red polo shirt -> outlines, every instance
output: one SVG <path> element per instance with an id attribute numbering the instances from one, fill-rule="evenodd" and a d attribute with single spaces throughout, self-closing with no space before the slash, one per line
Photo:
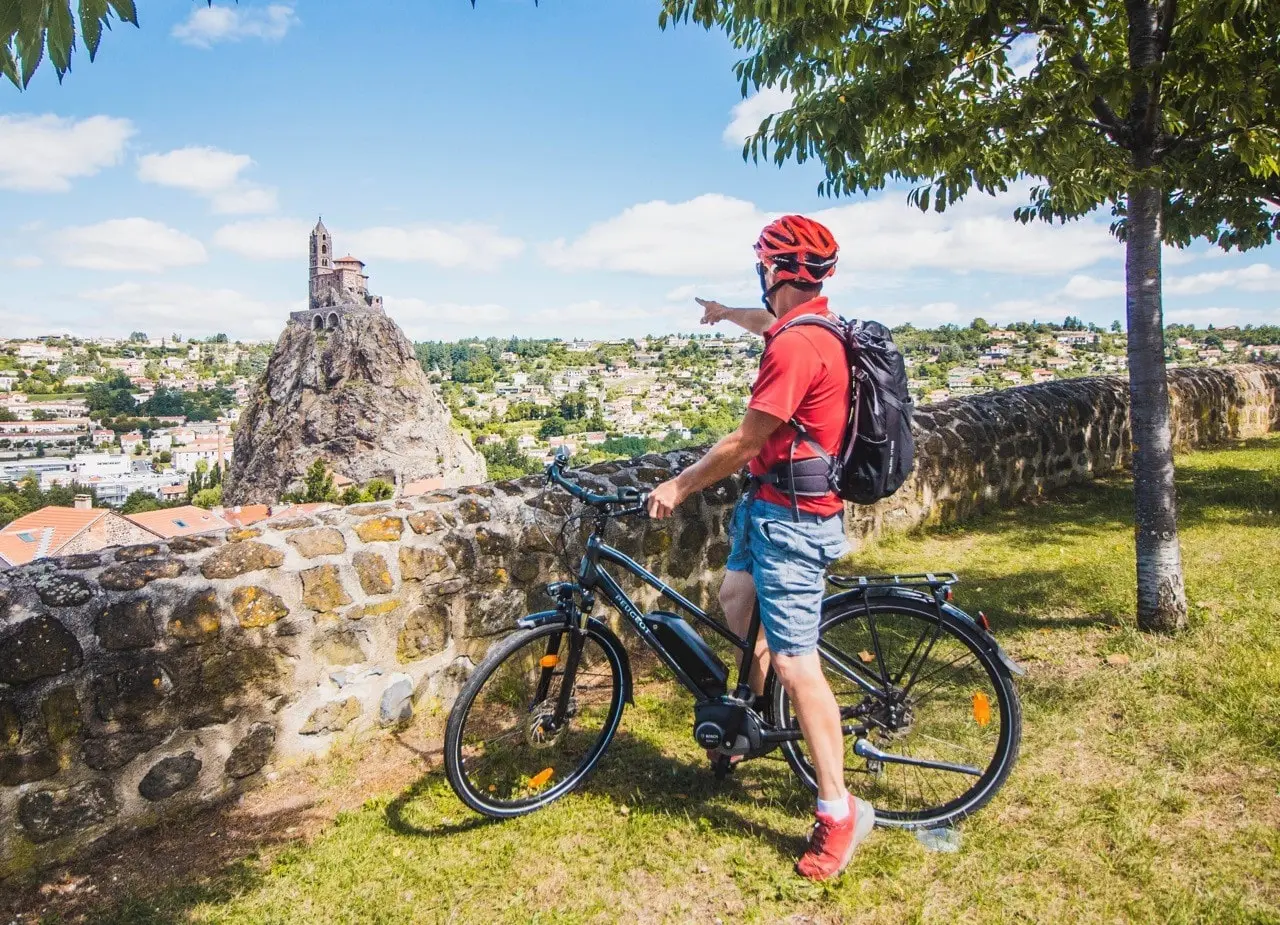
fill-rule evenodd
<path id="1" fill-rule="evenodd" d="M 827 330 L 813 325 L 795 326 L 780 335 L 776 333 L 789 321 L 805 314 L 828 314 L 828 298 L 820 296 L 792 309 L 763 333 L 766 345 L 748 407 L 789 423 L 793 417 L 833 456 L 838 454 L 850 411 L 850 369 L 843 344 Z M 789 458 L 796 430 L 785 423 L 768 438 L 760 454 L 748 464 L 752 474 L 760 475 Z M 797 505 L 804 511 L 824 516 L 842 512 L 844 503 L 832 492 L 823 497 L 800 497 Z M 761 486 L 758 495 L 759 499 L 790 507 L 790 497 L 772 486 Z M 819 455 L 806 442 L 799 442 L 794 451 L 797 460 Z"/>

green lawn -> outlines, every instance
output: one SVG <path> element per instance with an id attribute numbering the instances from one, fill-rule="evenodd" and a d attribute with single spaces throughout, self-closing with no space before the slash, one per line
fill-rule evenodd
<path id="1" fill-rule="evenodd" d="M 1175 640 L 1147 638 L 1132 629 L 1133 574 L 1128 486 L 1119 480 L 1081 487 L 1044 502 L 956 527 L 886 540 L 848 563 L 853 569 L 956 569 L 964 578 L 956 602 L 986 612 L 1008 650 L 1029 669 L 1020 686 L 1026 713 L 1022 757 L 1009 783 L 991 805 L 961 826 L 962 850 L 955 854 L 927 853 L 910 833 L 878 831 L 834 885 L 810 885 L 791 872 L 807 826 L 808 799 L 797 791 L 782 761 L 753 761 L 724 786 L 715 784 L 689 734 L 688 700 L 665 685 L 652 685 L 623 719 L 623 733 L 585 791 L 530 817 L 503 824 L 484 824 L 459 805 L 437 771 L 406 788 L 374 795 L 306 843 L 277 847 L 101 909 L 96 920 L 114 922 L 553 922 L 567 921 L 1022 922 L 1280 922 L 1280 438 L 1180 459 L 1179 479 L 1192 630 Z M 336 771 L 329 786 L 340 789 L 350 778 Z"/>

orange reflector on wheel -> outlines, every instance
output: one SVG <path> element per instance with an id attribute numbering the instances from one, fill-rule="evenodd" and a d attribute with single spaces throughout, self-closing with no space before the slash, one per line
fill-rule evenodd
<path id="1" fill-rule="evenodd" d="M 991 719 L 991 704 L 989 699 L 985 693 L 981 692 L 977 692 L 973 695 L 972 702 L 972 710 L 974 719 L 979 725 L 984 727 L 990 723 Z"/>
<path id="2" fill-rule="evenodd" d="M 862 662 L 867 663 L 874 661 L 875 657 L 871 652 L 864 650 L 859 653 L 859 657 Z"/>
<path id="3" fill-rule="evenodd" d="M 549 654 L 543 656 L 540 660 L 541 667 L 546 668 L 554 668 L 558 663 L 558 655 L 554 654 Z"/>
<path id="4" fill-rule="evenodd" d="M 553 768 L 549 767 L 539 772 L 530 779 L 530 784 L 531 788 L 540 788 L 548 782 L 554 773 Z"/>

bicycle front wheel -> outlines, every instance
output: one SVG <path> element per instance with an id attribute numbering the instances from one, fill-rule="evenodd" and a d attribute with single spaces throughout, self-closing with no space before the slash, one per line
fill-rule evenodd
<path id="1" fill-rule="evenodd" d="M 462 801 L 476 811 L 493 818 L 511 818 L 541 808 L 578 787 L 594 769 L 617 730 L 624 704 L 624 664 L 613 640 L 591 625 L 580 634 L 559 623 L 516 632 L 492 650 L 468 680 L 450 713 L 445 740 L 445 765 L 448 782 Z"/>
<path id="2" fill-rule="evenodd" d="M 846 736 L 845 777 L 849 790 L 872 804 L 881 824 L 911 829 L 953 824 L 986 804 L 1005 781 L 1016 760 L 1021 734 L 1021 709 L 1010 675 L 970 626 L 951 614 L 938 612 L 932 604 L 902 598 L 872 599 L 868 608 L 859 600 L 825 616 L 820 636 L 823 669 L 840 709 L 843 723 L 868 728 L 861 741 Z M 803 739 L 782 746 L 789 764 L 804 784 L 816 792 L 816 775 Z M 776 683 L 772 705 L 779 726 L 798 726 L 787 693 Z"/>

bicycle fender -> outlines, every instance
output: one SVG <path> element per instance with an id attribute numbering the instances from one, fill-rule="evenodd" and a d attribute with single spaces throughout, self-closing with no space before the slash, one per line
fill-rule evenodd
<path id="1" fill-rule="evenodd" d="M 628 653 L 625 647 L 612 629 L 602 622 L 593 617 L 587 619 L 587 624 L 596 631 L 615 649 L 622 667 L 622 677 L 624 702 L 634 706 L 632 676 Z M 517 621 L 517 626 L 522 629 L 534 628 L 556 623 L 568 624 L 568 616 L 560 610 L 549 610 L 528 615 Z"/>
<path id="2" fill-rule="evenodd" d="M 971 616 L 951 603 L 940 603 L 941 611 L 958 620 L 976 634 L 978 638 L 1007 670 L 1019 677 L 1026 675 L 1025 669 L 1009 656 L 991 632 L 987 630 Z M 911 588 L 890 586 L 851 589 L 824 599 L 823 610 L 860 600 L 865 591 L 869 591 L 872 598 L 897 597 L 911 599 L 933 606 L 939 606 L 932 595 Z"/>

